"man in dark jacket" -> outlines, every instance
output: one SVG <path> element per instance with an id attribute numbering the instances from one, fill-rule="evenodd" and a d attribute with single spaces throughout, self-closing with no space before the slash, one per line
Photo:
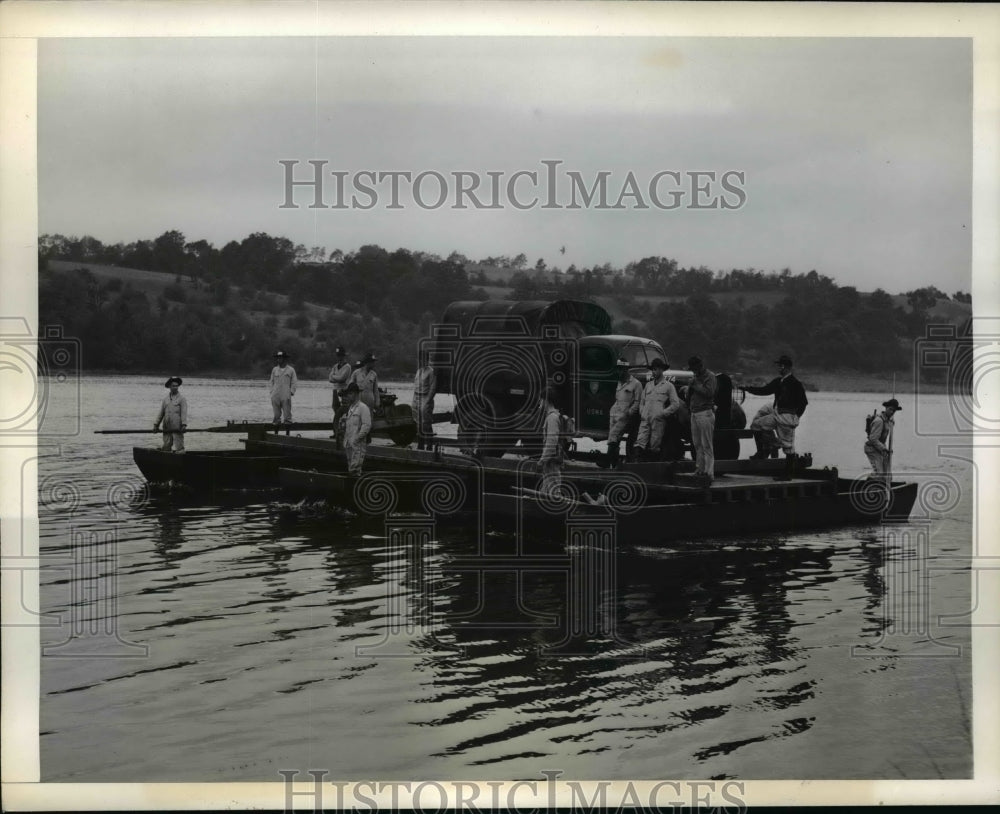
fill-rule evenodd
<path id="1" fill-rule="evenodd" d="M 774 403 L 760 409 L 751 423 L 750 428 L 753 432 L 758 451 L 750 458 L 759 459 L 777 456 L 778 447 L 784 450 L 786 457 L 795 457 L 794 441 L 796 429 L 808 403 L 804 388 L 792 373 L 793 360 L 785 354 L 776 359 L 780 375 L 762 387 L 744 387 L 746 392 L 755 395 L 774 395 Z"/>

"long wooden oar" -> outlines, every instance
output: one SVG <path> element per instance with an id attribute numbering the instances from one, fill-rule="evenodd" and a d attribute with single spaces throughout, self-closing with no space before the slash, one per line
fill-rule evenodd
<path id="1" fill-rule="evenodd" d="M 173 430 L 169 432 L 191 433 L 200 432 L 223 433 L 244 433 L 251 429 L 259 428 L 273 431 L 276 425 L 272 423 L 264 422 L 245 423 L 237 422 L 230 422 L 223 426 L 204 428 L 189 428 L 182 430 Z M 333 430 L 336 426 L 331 422 L 304 422 L 278 425 L 281 430 Z M 144 428 L 138 429 L 94 430 L 95 434 L 145 434 L 153 432 L 162 432 L 161 429 Z"/>

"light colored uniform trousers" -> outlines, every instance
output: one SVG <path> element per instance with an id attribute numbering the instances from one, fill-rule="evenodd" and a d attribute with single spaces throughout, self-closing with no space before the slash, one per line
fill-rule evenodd
<path id="1" fill-rule="evenodd" d="M 559 445 L 560 416 L 558 410 L 550 408 L 545 417 L 543 431 L 543 448 L 540 463 L 541 474 L 539 490 L 546 494 L 551 495 L 557 492 L 562 482 L 562 455 Z"/>
<path id="2" fill-rule="evenodd" d="M 795 413 L 779 412 L 772 405 L 766 405 L 760 409 L 751 423 L 750 430 L 769 434 L 764 436 L 769 451 L 779 445 L 787 455 L 795 452 L 794 442 L 796 429 L 799 423 L 799 418 Z"/>
<path id="3" fill-rule="evenodd" d="M 714 478 L 714 459 L 713 440 L 715 421 L 715 415 L 712 409 L 707 409 L 691 414 L 691 436 L 696 455 L 696 474 L 703 474 Z"/>
<path id="4" fill-rule="evenodd" d="M 888 480 L 890 476 L 890 457 L 887 450 L 882 451 L 867 442 L 864 446 L 864 451 L 873 469 L 873 474 L 876 479 Z"/>
<path id="5" fill-rule="evenodd" d="M 348 410 L 345 420 L 344 448 L 347 456 L 348 472 L 353 475 L 361 475 L 366 452 L 368 434 L 371 430 L 371 412 L 363 402 L 357 402 Z"/>
<path id="6" fill-rule="evenodd" d="M 184 452 L 184 435 L 180 430 L 187 420 L 187 406 L 186 399 L 180 395 L 172 399 L 169 395 L 163 400 L 159 414 L 157 418 L 157 423 L 162 422 L 162 451 L 172 451 L 180 453 Z"/>

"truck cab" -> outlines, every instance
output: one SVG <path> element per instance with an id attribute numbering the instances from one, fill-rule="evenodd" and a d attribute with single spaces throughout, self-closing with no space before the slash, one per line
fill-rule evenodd
<path id="1" fill-rule="evenodd" d="M 614 402 L 618 379 L 617 359 L 623 359 L 629 363 L 629 372 L 643 383 L 649 380 L 652 361 L 658 357 L 668 365 L 665 375 L 679 387 L 691 380 L 692 374 L 686 370 L 670 369 L 667 356 L 660 344 L 652 339 L 618 334 L 583 336 L 578 340 L 579 354 L 579 374 L 577 378 L 579 397 L 579 413 L 576 417 L 578 434 L 595 439 L 602 440 L 607 438 L 609 409 Z"/>
<path id="2" fill-rule="evenodd" d="M 608 438 L 608 413 L 614 400 L 618 377 L 616 363 L 619 357 L 629 361 L 632 373 L 645 382 L 653 358 L 668 359 L 660 344 L 649 338 L 613 334 L 610 315 L 597 304 L 581 301 L 493 301 L 452 303 L 422 345 L 437 373 L 437 393 L 453 394 L 460 439 L 470 438 L 470 445 L 500 454 L 520 442 L 524 446 L 537 445 L 542 419 L 537 403 L 548 385 L 556 388 L 556 407 L 575 419 L 578 435 L 599 440 Z M 688 371 L 668 370 L 681 383 L 692 376 Z"/>

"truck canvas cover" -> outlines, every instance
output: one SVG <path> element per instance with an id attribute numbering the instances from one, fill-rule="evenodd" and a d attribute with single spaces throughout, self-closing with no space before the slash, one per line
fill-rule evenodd
<path id="1" fill-rule="evenodd" d="M 463 301 L 449 304 L 441 321 L 445 324 L 458 326 L 462 337 L 466 337 L 499 334 L 525 335 L 525 327 L 529 336 L 541 336 L 543 326 L 558 326 L 560 335 L 564 338 L 578 338 L 582 336 L 608 334 L 612 326 L 611 316 L 601 307 L 589 302 L 568 300 L 550 301 L 519 301 L 494 300 L 490 301 Z"/>

